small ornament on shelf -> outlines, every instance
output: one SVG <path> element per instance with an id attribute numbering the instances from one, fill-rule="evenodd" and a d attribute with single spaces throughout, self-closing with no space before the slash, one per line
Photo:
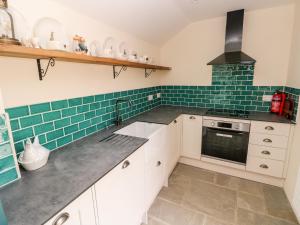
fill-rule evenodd
<path id="1" fill-rule="evenodd" d="M 85 39 L 82 37 L 78 35 L 75 35 L 73 38 L 73 50 L 75 53 L 82 54 L 87 54 L 88 52 L 88 50 Z"/>

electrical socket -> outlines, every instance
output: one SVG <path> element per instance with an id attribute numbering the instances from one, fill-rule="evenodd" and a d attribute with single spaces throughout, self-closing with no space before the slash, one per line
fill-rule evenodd
<path id="1" fill-rule="evenodd" d="M 157 98 L 161 98 L 161 93 L 157 93 Z"/>
<path id="2" fill-rule="evenodd" d="M 148 101 L 152 101 L 153 99 L 153 95 L 149 95 L 148 97 Z"/>
<path id="3" fill-rule="evenodd" d="M 272 100 L 272 95 L 263 95 L 263 101 L 266 102 L 271 102 Z"/>

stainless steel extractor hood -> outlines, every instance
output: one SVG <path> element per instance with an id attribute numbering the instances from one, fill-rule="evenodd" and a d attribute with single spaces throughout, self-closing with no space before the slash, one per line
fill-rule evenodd
<path id="1" fill-rule="evenodd" d="M 235 64 L 249 64 L 247 65 L 255 64 L 256 62 L 257 61 L 241 51 L 242 49 L 243 28 L 244 20 L 244 9 L 240 10 L 234 11 L 227 13 L 226 38 L 225 43 L 225 53 L 224 53 L 207 64 L 210 65 Z"/>

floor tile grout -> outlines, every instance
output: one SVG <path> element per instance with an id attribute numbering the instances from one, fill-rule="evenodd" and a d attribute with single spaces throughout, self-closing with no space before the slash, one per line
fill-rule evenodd
<path id="1" fill-rule="evenodd" d="M 179 209 L 185 210 L 191 213 L 192 217 L 188 224 L 179 224 L 182 225 L 194 225 L 193 221 L 197 216 L 202 216 L 203 220 L 202 224 L 196 224 L 199 225 L 212 225 L 208 221 L 212 219 L 218 221 L 218 224 L 223 223 L 227 225 L 239 225 L 240 217 L 239 218 L 240 209 L 242 214 L 245 213 L 250 215 L 251 213 L 255 216 L 262 216 L 259 218 L 264 218 L 268 220 L 277 221 L 282 225 L 288 225 L 297 224 L 288 219 L 284 218 L 284 216 L 278 217 L 271 215 L 267 207 L 266 191 L 267 191 L 270 185 L 267 185 L 257 182 L 239 178 L 194 167 L 190 167 L 182 164 L 175 169 L 170 178 L 169 187 L 164 187 L 164 192 L 172 191 L 172 187 L 176 191 L 179 190 L 182 196 L 178 199 L 174 199 L 174 195 L 172 198 L 172 192 L 170 196 L 163 196 L 159 195 L 157 199 L 175 206 Z M 201 211 L 202 209 L 193 205 L 188 206 L 182 201 L 186 201 L 193 186 L 193 179 L 197 182 L 207 184 L 206 189 L 210 187 L 217 187 L 213 190 L 223 190 L 226 192 L 220 192 L 222 199 L 220 199 L 226 203 L 218 203 L 222 207 L 227 206 L 225 207 L 231 206 L 229 204 L 235 204 L 230 207 L 228 209 L 233 211 L 233 223 L 225 222 L 231 217 L 227 214 L 229 217 L 224 217 L 224 220 L 213 214 L 211 210 L 205 211 Z M 239 201 L 244 201 L 244 204 L 249 204 L 257 198 L 263 202 L 263 211 L 255 210 L 252 209 L 253 205 L 249 207 L 243 207 L 243 205 L 239 205 Z M 174 225 L 158 218 L 160 222 L 165 222 L 161 225 Z M 188 181 L 187 187 L 181 183 L 180 178 L 185 182 Z M 241 194 L 249 197 L 242 199 Z M 228 197 L 223 195 L 227 193 L 231 194 Z M 276 189 L 275 189 L 273 195 L 278 193 Z M 190 174 L 183 174 L 189 171 L 192 173 Z M 220 184 L 217 180 L 222 178 L 226 180 L 219 180 Z M 227 204 L 226 199 L 231 200 Z M 226 186 L 226 185 L 230 185 L 234 188 Z M 240 189 L 247 187 L 246 189 L 242 190 Z M 219 210 L 217 207 L 213 210 Z M 175 180 L 171 181 L 175 176 Z M 250 189 L 254 187 L 258 189 Z M 184 171 L 185 168 L 188 171 Z M 288 207 L 286 204 L 284 207 Z M 247 219 L 246 217 L 241 219 Z M 253 225 L 255 224 L 249 223 L 249 224 Z"/>

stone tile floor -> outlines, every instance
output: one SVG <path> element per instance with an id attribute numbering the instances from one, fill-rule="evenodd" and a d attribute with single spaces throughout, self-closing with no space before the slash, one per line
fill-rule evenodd
<path id="1" fill-rule="evenodd" d="M 150 209 L 149 214 L 149 225 L 293 225 L 298 224 L 296 218 L 286 197 L 282 189 L 280 188 L 213 172 L 189 166 L 182 164 L 178 164 L 170 178 L 169 183 L 169 187 L 164 187 Z"/>

